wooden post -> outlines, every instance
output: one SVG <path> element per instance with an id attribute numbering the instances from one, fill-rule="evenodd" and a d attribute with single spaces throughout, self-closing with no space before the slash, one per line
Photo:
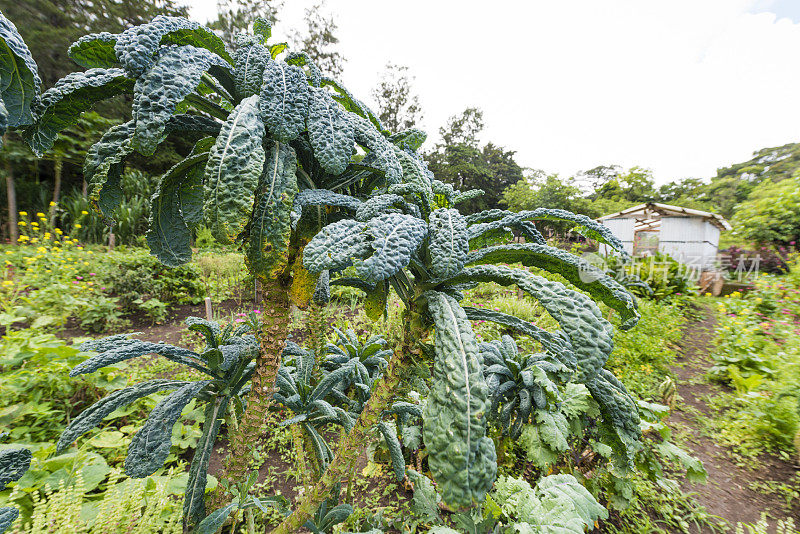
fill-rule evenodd
<path id="1" fill-rule="evenodd" d="M 113 251 L 115 246 L 115 235 L 112 230 L 109 235 L 109 251 Z"/>
<path id="2" fill-rule="evenodd" d="M 213 315 L 211 299 L 210 297 L 205 297 L 204 301 L 205 303 L 205 308 L 206 316 L 208 321 L 213 321 Z"/>

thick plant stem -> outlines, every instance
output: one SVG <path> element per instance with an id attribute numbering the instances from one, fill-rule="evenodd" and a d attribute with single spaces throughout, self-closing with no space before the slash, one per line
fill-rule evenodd
<path id="1" fill-rule="evenodd" d="M 417 356 L 421 353 L 418 344 L 424 334 L 420 328 L 419 315 L 412 319 L 404 317 L 405 325 L 403 342 L 389 363 L 388 367 L 376 386 L 353 428 L 344 440 L 338 446 L 336 455 L 313 489 L 304 495 L 302 499 L 296 506 L 294 512 L 272 531 L 272 534 L 289 534 L 297 531 L 316 511 L 321 503 L 329 497 L 334 486 L 346 480 L 354 469 L 357 458 L 368 443 L 368 433 L 379 421 L 382 413 L 395 396 L 405 367 Z"/>
<path id="2" fill-rule="evenodd" d="M 269 281 L 262 285 L 264 296 L 262 304 L 261 328 L 258 334 L 261 350 L 256 359 L 256 365 L 252 380 L 252 388 L 248 398 L 248 405 L 240 421 L 238 431 L 230 438 L 230 451 L 225 463 L 225 476 L 233 483 L 246 478 L 253 454 L 253 447 L 261 436 L 268 409 L 272 403 L 275 379 L 281 362 L 281 354 L 284 348 L 289 321 L 289 312 L 287 292 L 278 281 Z"/>
<path id="3" fill-rule="evenodd" d="M 300 479 L 306 492 L 310 489 L 312 484 L 311 473 L 307 465 L 306 460 L 305 440 L 304 439 L 303 432 L 298 423 L 293 423 L 290 427 L 293 445 L 300 474 Z"/>

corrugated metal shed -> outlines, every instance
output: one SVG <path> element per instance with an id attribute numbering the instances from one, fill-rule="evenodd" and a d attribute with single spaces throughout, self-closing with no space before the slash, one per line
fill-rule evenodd
<path id="1" fill-rule="evenodd" d="M 721 230 L 731 230 L 730 224 L 722 217 L 714 213 L 657 203 L 645 203 L 597 219 L 611 229 L 623 243 L 626 251 L 635 256 L 652 249 L 653 239 L 657 237 L 657 250 L 685 263 L 690 263 L 702 268 L 712 267 L 716 258 Z M 601 245 L 601 253 L 608 254 L 612 251 Z"/>

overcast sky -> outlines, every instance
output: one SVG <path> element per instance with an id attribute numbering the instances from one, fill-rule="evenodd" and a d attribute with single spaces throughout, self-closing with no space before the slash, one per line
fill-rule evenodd
<path id="1" fill-rule="evenodd" d="M 425 113 L 423 124 L 431 146 L 448 117 L 471 105 L 482 108 L 486 125 L 483 139 L 516 151 L 518 163 L 567 176 L 601 164 L 639 165 L 653 170 L 658 184 L 684 177 L 711 178 L 718 167 L 747 160 L 756 149 L 800 141 L 800 0 L 469 0 L 409 0 L 390 2 L 374 0 L 328 0 L 325 9 L 336 17 L 341 52 L 347 60 L 341 81 L 360 98 L 371 103 L 370 95 L 387 61 L 408 66 Z M 274 33 L 281 38 L 300 26 L 307 0 L 288 0 Z M 192 17 L 203 23 L 214 16 L 217 0 L 192 0 Z"/>

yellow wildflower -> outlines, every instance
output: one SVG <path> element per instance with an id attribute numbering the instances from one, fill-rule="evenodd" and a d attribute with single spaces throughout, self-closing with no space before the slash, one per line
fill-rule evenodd
<path id="1" fill-rule="evenodd" d="M 53 231 L 57 234 L 60 235 L 63 233 L 61 229 L 57 228 Z"/>
<path id="2" fill-rule="evenodd" d="M 2 285 L 5 287 L 9 287 L 13 285 L 13 281 L 7 280 L 6 280 L 2 282 Z"/>
<path id="3" fill-rule="evenodd" d="M 33 221 L 31 223 L 31 226 L 36 227 L 38 227 L 39 222 Z"/>
<path id="4" fill-rule="evenodd" d="M 52 207 L 56 205 L 56 203 L 52 201 L 49 204 L 50 207 Z"/>
<path id="5" fill-rule="evenodd" d="M 37 248 L 37 252 L 39 252 L 43 254 L 47 252 L 47 249 L 45 247 L 41 246 Z"/>
<path id="6" fill-rule="evenodd" d="M 75 229 L 79 229 L 83 227 L 82 226 L 81 224 L 75 224 L 74 227 Z"/>
<path id="7" fill-rule="evenodd" d="M 45 218 L 45 215 L 42 213 L 40 212 L 35 215 L 40 218 Z"/>
<path id="8" fill-rule="evenodd" d="M 82 210 L 81 213 L 81 215 L 88 215 L 88 211 L 84 210 Z"/>
<path id="9" fill-rule="evenodd" d="M 27 212 L 23 211 L 21 211 L 20 210 L 19 215 L 25 217 L 28 215 Z"/>
<path id="10" fill-rule="evenodd" d="M 26 226 L 27 223 L 24 221 L 19 221 L 18 224 L 20 226 Z"/>

